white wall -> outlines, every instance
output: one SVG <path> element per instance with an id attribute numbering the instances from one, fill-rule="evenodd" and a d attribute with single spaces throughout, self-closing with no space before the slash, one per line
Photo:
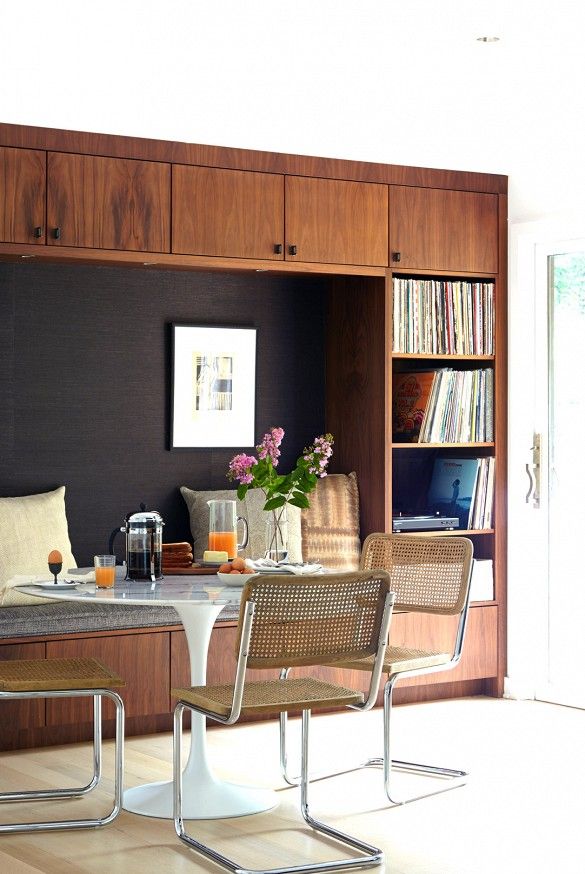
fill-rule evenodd
<path id="1" fill-rule="evenodd" d="M 510 176 L 510 216 L 521 221 L 580 204 L 585 196 L 583 85 L 585 68 L 582 46 L 585 5 L 579 0 L 408 0 L 297 0 L 283 3 L 272 0 L 103 0 L 93 4 L 72 0 L 0 0 L 0 121 L 394 163 L 504 173 Z M 502 41 L 493 45 L 479 44 L 476 36 L 498 34 Z"/>

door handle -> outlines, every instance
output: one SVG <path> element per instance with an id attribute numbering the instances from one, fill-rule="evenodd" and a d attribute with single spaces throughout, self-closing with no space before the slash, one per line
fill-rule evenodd
<path id="1" fill-rule="evenodd" d="M 525 467 L 529 480 L 529 487 L 524 501 L 528 504 L 532 498 L 532 505 L 534 509 L 540 509 L 540 492 L 541 470 L 541 434 L 534 433 L 533 444 L 531 447 L 532 455 L 532 463 L 527 462 Z"/>

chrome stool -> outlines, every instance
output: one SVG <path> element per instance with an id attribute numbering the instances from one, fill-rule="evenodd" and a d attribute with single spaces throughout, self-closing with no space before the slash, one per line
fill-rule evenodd
<path id="1" fill-rule="evenodd" d="M 0 702 L 19 699 L 60 698 L 91 696 L 94 701 L 93 777 L 85 786 L 65 789 L 34 790 L 0 793 L 0 802 L 19 802 L 62 799 L 86 795 L 98 785 L 101 777 L 102 753 L 102 726 L 101 705 L 103 696 L 109 698 L 115 705 L 116 717 L 114 805 L 110 813 L 99 819 L 89 819 L 0 824 L 0 833 L 13 833 L 52 830 L 91 828 L 107 825 L 117 817 L 121 810 L 123 786 L 124 705 L 119 695 L 111 689 L 125 686 L 124 681 L 96 659 L 90 658 L 0 661 Z"/>

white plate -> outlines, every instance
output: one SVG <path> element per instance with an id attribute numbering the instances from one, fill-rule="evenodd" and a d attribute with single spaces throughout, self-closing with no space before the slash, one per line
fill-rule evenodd
<path id="1" fill-rule="evenodd" d="M 257 575 L 253 573 L 242 574 L 220 573 L 218 571 L 217 575 L 223 585 L 230 586 L 242 586 L 252 577 Z"/>
<path id="2" fill-rule="evenodd" d="M 32 586 L 39 587 L 45 589 L 71 589 L 77 586 L 79 584 L 75 582 L 70 582 L 60 581 L 56 583 L 53 581 L 44 581 L 27 584 Z"/>

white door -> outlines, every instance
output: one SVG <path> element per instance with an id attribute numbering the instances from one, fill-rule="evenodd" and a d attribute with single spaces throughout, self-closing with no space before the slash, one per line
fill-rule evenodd
<path id="1" fill-rule="evenodd" d="M 513 692 L 519 679 L 531 687 L 536 698 L 585 708 L 585 681 L 580 667 L 585 663 L 585 465 L 582 453 L 585 436 L 585 370 L 582 359 L 585 348 L 585 239 L 553 239 L 554 232 L 540 232 L 517 237 L 513 246 L 513 256 L 517 270 L 511 284 L 517 298 L 511 308 L 510 417 L 510 546 L 509 569 L 510 605 L 509 634 L 510 652 L 509 675 Z"/>

